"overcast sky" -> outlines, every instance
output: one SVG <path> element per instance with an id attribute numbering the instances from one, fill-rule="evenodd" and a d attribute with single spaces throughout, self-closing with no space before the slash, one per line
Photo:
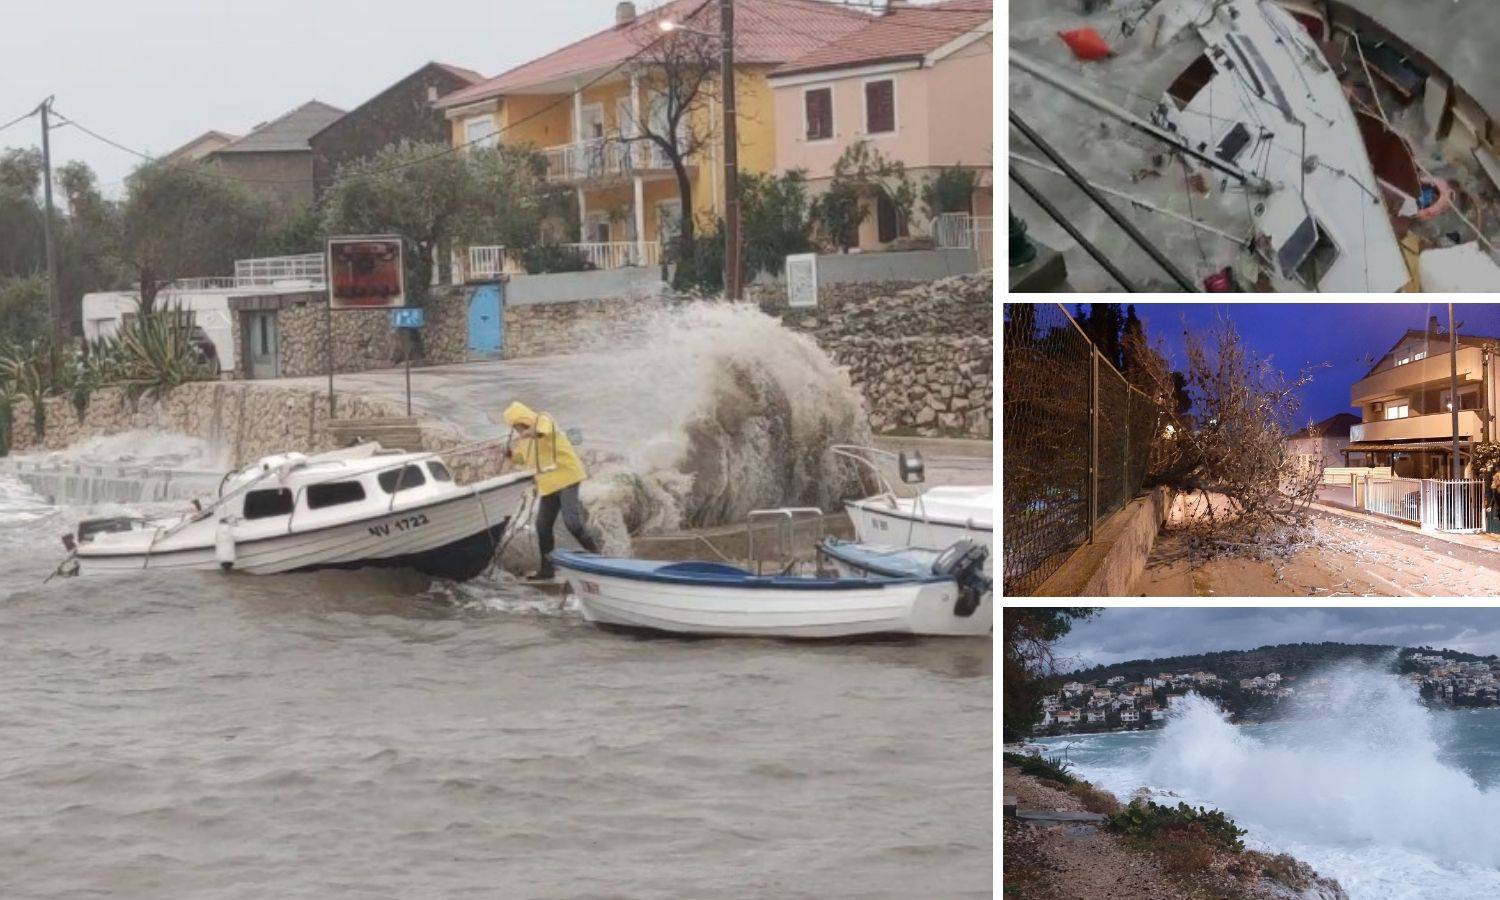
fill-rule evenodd
<path id="1" fill-rule="evenodd" d="M 314 97 L 348 110 L 430 60 L 460 65 L 489 77 L 613 23 L 615 0 L 427 0 L 417 3 L 388 0 L 258 0 L 239 2 L 188 0 L 5 0 L 0 36 L 0 124 L 36 106 L 47 94 L 55 95 L 55 108 L 87 127 L 129 147 L 152 154 L 168 152 L 210 128 L 240 134 Z M 110 191 L 140 160 L 66 127 L 53 132 L 54 160 L 84 159 Z M 0 133 L 0 147 L 40 144 L 35 117 Z M 642 11 L 662 4 L 648 0 L 636 4 Z"/>
<path id="2" fill-rule="evenodd" d="M 1059 661 L 1069 670 L 1135 659 L 1149 659 L 1217 650 L 1248 649 L 1271 644 L 1326 641 L 1445 648 L 1484 655 L 1500 653 L 1500 609 L 1410 608 L 1109 608 L 1075 627 L 1056 647 Z"/>

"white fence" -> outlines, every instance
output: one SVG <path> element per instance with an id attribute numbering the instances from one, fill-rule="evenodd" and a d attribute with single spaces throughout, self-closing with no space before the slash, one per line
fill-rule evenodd
<path id="1" fill-rule="evenodd" d="M 316 285 L 326 284 L 326 256 L 320 253 L 289 256 L 236 260 L 234 280 L 236 287 L 270 285 L 288 281 L 305 282 Z"/>
<path id="2" fill-rule="evenodd" d="M 1477 480 L 1448 480 L 1366 476 L 1352 482 L 1355 492 L 1354 502 L 1368 511 L 1399 518 L 1418 524 L 1424 529 L 1458 533 L 1478 533 L 1484 530 L 1484 482 Z"/>
<path id="3" fill-rule="evenodd" d="M 660 255 L 659 242 L 618 241 L 619 242 L 607 242 L 571 243 L 560 246 L 579 252 L 597 269 L 615 269 L 630 266 L 653 266 L 659 263 Z"/>
<path id="4" fill-rule="evenodd" d="M 594 139 L 544 148 L 540 152 L 545 161 L 547 180 L 555 182 L 591 181 L 631 177 L 638 171 L 671 169 L 671 160 L 656 142 L 613 137 Z"/>
<path id="5" fill-rule="evenodd" d="M 942 249 L 973 249 L 978 257 L 980 268 L 993 267 L 993 218 L 986 216 L 973 216 L 967 213 L 942 213 L 933 220 L 933 236 L 936 246 Z"/>
<path id="6" fill-rule="evenodd" d="M 1361 496 L 1355 499 L 1368 511 L 1404 519 L 1416 523 L 1421 522 L 1421 501 L 1423 482 L 1417 479 L 1399 478 L 1379 478 L 1366 476 L 1359 485 Z"/>
<path id="7" fill-rule="evenodd" d="M 508 271 L 505 246 L 491 245 L 489 246 L 472 246 L 468 248 L 468 264 L 465 271 L 469 278 L 493 278 Z"/>
<path id="8" fill-rule="evenodd" d="M 1477 480 L 1443 480 L 1427 479 L 1422 482 L 1422 527 L 1448 532 L 1467 533 L 1478 533 L 1484 530 L 1484 482 Z"/>

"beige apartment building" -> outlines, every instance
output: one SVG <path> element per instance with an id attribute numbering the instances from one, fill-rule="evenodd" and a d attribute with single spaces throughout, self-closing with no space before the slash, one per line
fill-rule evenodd
<path id="1" fill-rule="evenodd" d="M 1450 336 L 1433 316 L 1425 330 L 1410 329 L 1351 390 L 1351 405 L 1359 408 L 1361 423 L 1350 427 L 1349 442 L 1342 450 L 1346 465 L 1389 466 L 1397 477 L 1428 478 L 1451 478 L 1452 406 Z M 1460 460 L 1465 477 L 1471 477 L 1470 460 L 1472 445 L 1498 439 L 1495 411 L 1500 408 L 1496 369 L 1500 338 L 1459 333 L 1457 345 L 1457 399 Z"/>

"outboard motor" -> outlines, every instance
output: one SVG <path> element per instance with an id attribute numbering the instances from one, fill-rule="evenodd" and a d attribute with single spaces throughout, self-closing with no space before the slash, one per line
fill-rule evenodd
<path id="1" fill-rule="evenodd" d="M 955 616 L 968 617 L 978 609 L 982 596 L 992 590 L 992 580 L 983 574 L 983 566 L 989 552 L 987 548 L 970 539 L 962 539 L 943 551 L 932 564 L 933 575 L 953 578 L 959 589 L 959 597 L 954 609 Z"/>

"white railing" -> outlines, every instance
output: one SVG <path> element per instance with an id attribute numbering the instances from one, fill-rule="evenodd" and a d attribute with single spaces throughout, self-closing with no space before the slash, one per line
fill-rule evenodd
<path id="1" fill-rule="evenodd" d="M 1458 533 L 1478 533 L 1484 530 L 1484 482 L 1479 480 L 1447 480 L 1427 479 L 1422 482 L 1422 525 L 1424 529 Z"/>
<path id="2" fill-rule="evenodd" d="M 326 284 L 326 256 L 320 253 L 238 260 L 235 264 L 234 287 L 270 285 L 289 281 L 306 282 L 317 285 Z"/>
<path id="3" fill-rule="evenodd" d="M 654 142 L 643 140 L 627 140 L 619 138 L 596 138 L 590 140 L 543 148 L 540 152 L 545 160 L 547 180 L 555 182 L 587 181 L 631 177 L 636 171 L 671 169 L 671 161 L 663 149 Z"/>
<path id="4" fill-rule="evenodd" d="M 1373 477 L 1366 475 L 1360 484 L 1362 496 L 1354 499 L 1368 511 L 1415 522 L 1422 522 L 1421 501 L 1423 482 L 1417 479 Z"/>
<path id="5" fill-rule="evenodd" d="M 496 245 L 472 246 L 468 248 L 468 264 L 465 271 L 468 278 L 494 278 L 508 271 L 505 247 Z"/>
<path id="6" fill-rule="evenodd" d="M 238 286 L 235 277 L 195 277 L 176 279 L 162 286 L 162 290 L 196 291 L 232 289 Z"/>
<path id="7" fill-rule="evenodd" d="M 973 249 L 978 257 L 981 268 L 991 267 L 993 263 L 993 218 L 988 216 L 974 216 L 967 213 L 940 213 L 933 221 L 933 238 L 937 247 L 943 249 Z"/>
<path id="8" fill-rule="evenodd" d="M 659 264 L 660 256 L 660 246 L 658 242 L 617 241 L 619 242 L 593 242 L 564 244 L 560 246 L 576 251 L 581 254 L 597 269 L 615 269 L 636 266 L 654 266 Z"/>

